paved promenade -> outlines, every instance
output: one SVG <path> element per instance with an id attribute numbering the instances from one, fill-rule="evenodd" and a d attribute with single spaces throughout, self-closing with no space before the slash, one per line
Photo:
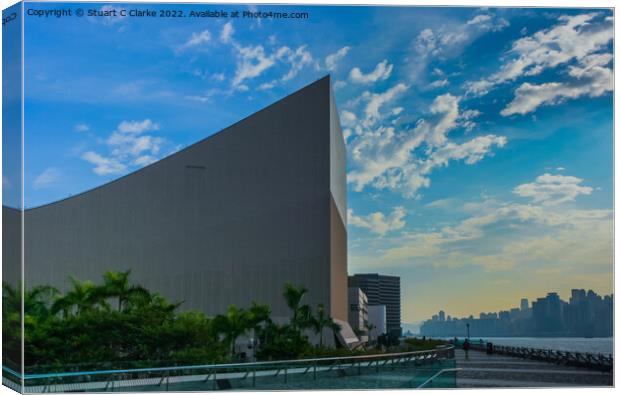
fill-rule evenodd
<path id="1" fill-rule="evenodd" d="M 455 352 L 456 366 L 463 369 L 457 373 L 457 387 L 465 388 L 498 387 L 556 387 L 579 386 L 613 386 L 613 373 L 603 373 L 591 370 L 564 366 L 514 357 L 498 355 L 488 355 L 484 352 L 469 350 L 469 359 L 465 359 L 464 350 L 458 349 Z"/>

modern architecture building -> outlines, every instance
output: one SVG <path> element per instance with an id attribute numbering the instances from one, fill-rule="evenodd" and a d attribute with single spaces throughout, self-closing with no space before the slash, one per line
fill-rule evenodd
<path id="1" fill-rule="evenodd" d="M 349 314 L 349 323 L 359 336 L 361 341 L 368 341 L 368 321 L 367 298 L 364 292 L 358 287 L 349 287 L 348 290 Z"/>
<path id="2" fill-rule="evenodd" d="M 370 341 L 375 341 L 380 336 L 387 333 L 386 322 L 386 309 L 385 305 L 373 305 L 367 306 L 368 316 L 369 338 Z"/>
<path id="3" fill-rule="evenodd" d="M 24 217 L 24 279 L 28 286 L 48 284 L 64 290 L 68 287 L 67 277 L 71 275 L 83 280 L 99 281 L 106 270 L 132 271 L 131 280 L 159 293 L 174 302 L 183 302 L 181 309 L 199 309 L 210 315 L 221 313 L 231 304 L 246 308 L 253 301 L 270 305 L 274 318 L 287 318 L 290 313 L 282 296 L 285 283 L 308 287 L 309 292 L 303 301 L 314 307 L 321 302 L 332 317 L 344 322 L 348 321 L 345 147 L 329 77 L 325 77 L 217 133 L 142 169 L 91 190 L 60 201 L 23 211 L 4 208 L 5 238 L 18 234 L 22 213 Z M 21 260 L 17 251 L 6 251 L 3 264 L 18 271 Z"/>
<path id="4" fill-rule="evenodd" d="M 400 277 L 395 276 L 375 274 L 356 274 L 349 277 L 349 287 L 360 287 L 368 298 L 368 305 L 384 305 L 386 308 L 386 330 L 388 334 L 399 337 L 402 335 L 401 318 L 401 308 Z"/>

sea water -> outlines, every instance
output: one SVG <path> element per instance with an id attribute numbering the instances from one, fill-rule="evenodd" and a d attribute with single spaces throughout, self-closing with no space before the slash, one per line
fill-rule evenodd
<path id="1" fill-rule="evenodd" d="M 589 353 L 596 354 L 613 354 L 613 337 L 599 338 L 558 337 L 485 337 L 481 340 L 498 345 L 544 349 Z M 476 343 L 480 338 L 473 337 L 469 340 Z"/>

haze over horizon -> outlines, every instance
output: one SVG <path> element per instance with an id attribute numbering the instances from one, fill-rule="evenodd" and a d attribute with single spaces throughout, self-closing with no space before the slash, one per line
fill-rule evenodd
<path id="1" fill-rule="evenodd" d="M 88 190 L 142 167 L 210 135 L 327 74 L 331 75 L 348 154 L 348 203 L 349 273 L 375 272 L 401 276 L 403 322 L 422 321 L 442 309 L 457 317 L 516 306 L 522 297 L 534 300 L 556 290 L 564 300 L 572 288 L 592 289 L 601 294 L 613 293 L 613 13 L 609 9 L 372 7 L 256 6 L 250 9 L 309 13 L 309 19 L 175 19 L 118 17 L 65 19 L 28 17 L 25 44 L 25 196 L 27 208 L 40 205 Z M 131 8 L 172 9 L 180 5 L 131 4 Z M 218 10 L 245 9 L 244 5 L 217 5 Z M 123 4 L 89 5 L 113 10 Z M 3 179 L 5 193 L 11 194 L 11 180 Z M 35 3 L 41 10 L 56 4 Z"/>

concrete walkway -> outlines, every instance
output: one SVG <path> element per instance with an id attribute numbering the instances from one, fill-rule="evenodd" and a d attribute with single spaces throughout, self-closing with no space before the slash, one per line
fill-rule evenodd
<path id="1" fill-rule="evenodd" d="M 609 373 L 603 373 L 587 369 L 570 367 L 514 357 L 497 355 L 488 355 L 484 352 L 469 350 L 469 359 L 465 359 L 465 354 L 463 350 L 457 349 L 455 352 L 456 366 L 463 369 L 457 372 L 457 387 L 464 388 L 499 387 L 558 387 L 581 386 L 613 386 L 613 375 Z"/>

